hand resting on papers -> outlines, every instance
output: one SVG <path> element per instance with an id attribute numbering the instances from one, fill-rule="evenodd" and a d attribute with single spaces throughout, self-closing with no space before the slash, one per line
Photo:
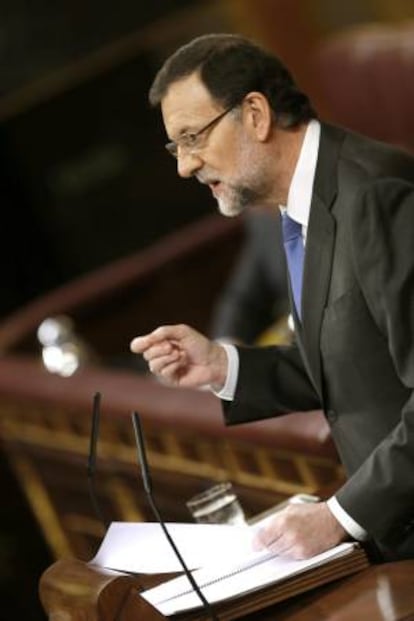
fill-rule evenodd
<path id="1" fill-rule="evenodd" d="M 293 504 L 267 518 L 260 524 L 254 542 L 256 549 L 267 548 L 281 556 L 296 559 L 306 559 L 329 549 L 346 540 L 349 536 L 332 514 L 325 502 L 313 503 Z"/>

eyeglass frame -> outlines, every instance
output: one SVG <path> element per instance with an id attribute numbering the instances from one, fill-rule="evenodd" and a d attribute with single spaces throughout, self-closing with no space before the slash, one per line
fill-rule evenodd
<path id="1" fill-rule="evenodd" d="M 233 104 L 227 108 L 196 132 L 189 132 L 185 133 L 176 141 L 170 141 L 165 144 L 165 148 L 174 158 L 178 159 L 178 147 L 182 148 L 191 153 L 200 148 L 197 144 L 199 137 L 205 134 L 208 130 L 212 130 L 227 114 L 235 108 L 239 104 Z"/>

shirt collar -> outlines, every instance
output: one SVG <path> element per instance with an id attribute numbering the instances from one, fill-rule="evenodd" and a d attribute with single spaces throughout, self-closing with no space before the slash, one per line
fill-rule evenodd
<path id="1" fill-rule="evenodd" d="M 288 194 L 286 209 L 289 216 L 306 228 L 309 222 L 312 194 L 317 162 L 320 138 L 321 127 L 319 121 L 312 119 L 308 124 L 299 156 L 293 175 Z"/>

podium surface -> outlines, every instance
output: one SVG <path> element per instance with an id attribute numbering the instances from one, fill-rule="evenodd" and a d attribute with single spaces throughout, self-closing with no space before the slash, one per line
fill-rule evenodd
<path id="1" fill-rule="evenodd" d="M 358 619 L 373 621 L 409 621 L 414 619 L 414 560 L 372 566 L 354 575 L 326 585 L 267 608 L 239 618 L 244 621 L 354 621 Z M 135 576 L 98 569 L 78 560 L 61 560 L 49 567 L 41 578 L 40 585 L 41 600 L 50 621 L 142 621 L 156 621 L 166 619 L 139 597 L 139 592 L 166 579 L 166 577 L 142 575 Z"/>

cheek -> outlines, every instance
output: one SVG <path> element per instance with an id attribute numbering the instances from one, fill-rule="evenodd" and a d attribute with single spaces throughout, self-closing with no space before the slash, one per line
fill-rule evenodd
<path id="1" fill-rule="evenodd" d="M 259 168 L 262 155 L 262 152 L 257 149 L 255 144 L 246 136 L 242 134 L 235 145 L 234 152 L 238 167 L 246 172 L 250 170 Z"/>
<path id="2" fill-rule="evenodd" d="M 243 145 L 237 144 L 225 154 L 222 154 L 222 172 L 228 177 L 229 181 L 236 184 L 246 179 L 250 178 L 250 170 L 255 166 L 254 159 L 246 148 Z"/>
<path id="3" fill-rule="evenodd" d="M 239 133 L 232 129 L 212 136 L 209 145 L 205 152 L 205 162 L 219 171 L 226 171 L 228 174 L 235 175 L 240 167 L 246 159 L 247 151 L 245 141 Z"/>

